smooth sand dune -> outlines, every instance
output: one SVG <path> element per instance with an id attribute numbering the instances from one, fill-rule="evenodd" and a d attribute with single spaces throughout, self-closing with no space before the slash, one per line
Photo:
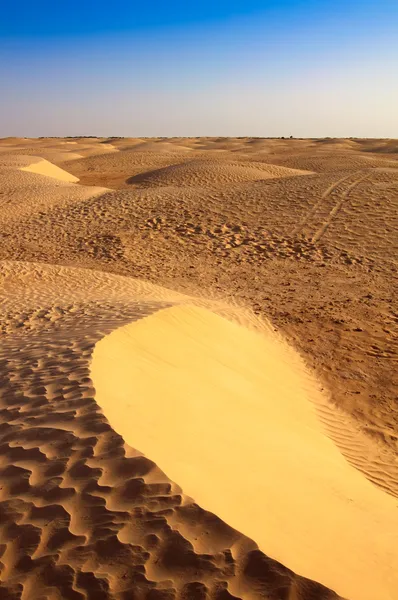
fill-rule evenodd
<path id="1" fill-rule="evenodd" d="M 73 175 L 67 172 L 46 160 L 40 159 L 34 160 L 35 157 L 32 157 L 32 162 L 28 165 L 24 167 L 21 167 L 21 170 L 53 178 L 62 181 L 71 183 L 75 183 L 79 181 L 79 179 Z"/>
<path id="2" fill-rule="evenodd" d="M 173 185 L 186 186 L 223 185 L 231 183 L 262 180 L 312 174 L 307 171 L 302 171 L 260 163 L 243 163 L 223 161 L 194 160 L 137 175 L 129 179 L 127 183 L 150 186 L 164 186 Z"/>
<path id="3" fill-rule="evenodd" d="M 95 345 L 91 370 L 97 399 L 113 427 L 129 442 L 149 456 L 190 496 L 249 537 L 255 538 L 261 549 L 303 575 L 317 580 L 352 600 L 394 600 L 398 587 L 398 517 L 396 500 L 371 484 L 362 474 L 349 465 L 320 425 L 313 405 L 320 393 L 317 383 L 306 372 L 299 357 L 275 334 L 260 335 L 203 309 L 186 306 L 166 309 L 114 332 Z"/>

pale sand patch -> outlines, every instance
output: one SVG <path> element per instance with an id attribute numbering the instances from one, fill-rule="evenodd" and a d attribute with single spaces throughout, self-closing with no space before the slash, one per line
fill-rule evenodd
<path id="1" fill-rule="evenodd" d="M 224 319 L 202 308 L 183 306 L 167 309 L 117 330 L 97 343 L 93 354 L 92 371 L 97 400 L 112 425 L 126 440 L 153 460 L 196 501 L 257 542 L 262 550 L 297 572 L 325 584 L 351 600 L 394 600 L 398 587 L 398 518 L 395 499 L 374 486 L 358 471 L 348 464 L 332 441 L 326 436 L 315 412 L 314 402 L 325 403 L 316 381 L 307 373 L 298 354 L 275 334 L 260 334 Z"/>
<path id="2" fill-rule="evenodd" d="M 50 177 L 65 182 L 76 183 L 80 179 L 67 172 L 46 160 L 36 158 L 37 162 L 33 162 L 27 166 L 21 168 L 21 170 Z"/>

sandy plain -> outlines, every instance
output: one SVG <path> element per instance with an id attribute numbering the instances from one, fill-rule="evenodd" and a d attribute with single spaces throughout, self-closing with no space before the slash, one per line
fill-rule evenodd
<path id="1" fill-rule="evenodd" d="M 0 597 L 8 599 L 163 599 L 306 599 L 395 600 L 398 594 L 397 309 L 398 142 L 391 140 L 290 140 L 214 138 L 174 139 L 78 138 L 74 139 L 5 139 L 0 141 L 1 376 L 0 389 Z"/>

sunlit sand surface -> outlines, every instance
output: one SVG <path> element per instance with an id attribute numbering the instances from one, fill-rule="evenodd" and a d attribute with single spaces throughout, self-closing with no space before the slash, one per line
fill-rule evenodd
<path id="1" fill-rule="evenodd" d="M 127 599 L 133 594 L 139 600 L 255 600 L 275 598 L 294 600 L 397 600 L 398 415 L 396 406 L 398 339 L 395 283 L 397 276 L 398 153 L 396 140 L 279 140 L 248 138 L 199 138 L 151 139 L 125 138 L 0 139 L 0 600 Z"/>
<path id="2" fill-rule="evenodd" d="M 347 462 L 325 433 L 316 415 L 315 403 L 323 404 L 319 387 L 306 371 L 299 357 L 274 332 L 256 333 L 199 308 L 185 306 L 166 309 L 114 332 L 100 341 L 94 351 L 91 371 L 99 403 L 111 423 L 129 444 L 133 443 L 165 470 L 173 480 L 178 481 L 186 493 L 244 534 L 256 540 L 260 548 L 301 574 L 319 581 L 352 599 L 371 600 L 380 595 L 388 598 L 392 589 L 398 589 L 398 516 L 396 500 L 373 485 Z"/>

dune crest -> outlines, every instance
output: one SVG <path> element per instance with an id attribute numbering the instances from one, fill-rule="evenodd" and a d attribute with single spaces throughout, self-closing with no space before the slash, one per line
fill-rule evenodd
<path id="1" fill-rule="evenodd" d="M 65 182 L 76 183 L 80 180 L 73 175 L 44 159 L 36 159 L 36 161 L 32 161 L 32 163 L 28 165 L 20 168 L 22 171 L 26 171 L 32 173 L 38 174 L 53 178 Z"/>
<path id="2" fill-rule="evenodd" d="M 91 370 L 97 398 L 111 424 L 125 439 L 154 460 L 190 496 L 247 536 L 255 538 L 261 550 L 306 577 L 313 578 L 352 600 L 392 599 L 398 584 L 398 518 L 395 499 L 374 486 L 358 471 L 348 464 L 333 442 L 325 435 L 313 405 L 320 393 L 318 385 L 305 370 L 299 356 L 274 334 L 261 335 L 198 307 L 180 306 L 163 310 L 113 332 L 98 342 L 94 350 Z"/>
<path id="3" fill-rule="evenodd" d="M 80 179 L 46 160 L 34 156 L 21 154 L 13 155 L 2 154 L 0 158 L 0 186 L 3 195 L 12 197 L 12 202 L 3 202 L 0 220 L 4 228 L 13 223 L 20 223 L 22 218 L 35 217 L 43 211 L 48 211 L 54 208 L 78 203 L 85 199 L 96 197 L 108 191 L 108 189 L 94 186 L 84 186 L 77 183 Z M 41 242 L 41 234 L 34 237 L 34 244 Z"/>

